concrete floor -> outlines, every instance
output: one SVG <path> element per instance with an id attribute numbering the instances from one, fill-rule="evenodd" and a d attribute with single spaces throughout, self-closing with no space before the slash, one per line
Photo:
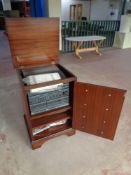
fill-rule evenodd
<path id="1" fill-rule="evenodd" d="M 73 53 L 67 54 L 61 56 L 61 63 L 67 67 L 78 76 L 77 80 L 101 85 L 105 85 L 127 89 L 126 99 L 124 105 L 114 141 L 111 141 L 85 133 L 77 131 L 76 135 L 71 137 L 61 136 L 51 140 L 45 143 L 42 148 L 32 151 L 23 117 L 23 110 L 19 84 L 15 71 L 12 66 L 10 53 L 6 38 L 1 31 L 0 36 L 0 175 L 74 175 L 131 175 L 131 98 L 131 49 L 122 50 L 116 49 L 103 50 L 104 55 L 100 57 L 92 53 L 83 54 L 83 60 L 77 60 Z"/>

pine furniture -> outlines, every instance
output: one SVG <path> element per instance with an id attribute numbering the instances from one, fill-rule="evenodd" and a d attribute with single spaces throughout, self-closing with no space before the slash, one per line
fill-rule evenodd
<path id="1" fill-rule="evenodd" d="M 80 59 L 82 59 L 82 56 L 81 58 L 80 53 L 85 52 L 95 51 L 97 54 L 101 56 L 102 55 L 99 49 L 102 43 L 102 42 L 107 38 L 102 36 L 98 36 L 92 35 L 94 36 L 82 36 L 68 37 L 65 39 L 71 42 L 73 42 L 74 48 L 75 48 L 75 52 L 76 56 Z M 91 42 L 93 46 L 89 48 L 85 48 L 81 47 L 84 46 L 84 42 Z"/>

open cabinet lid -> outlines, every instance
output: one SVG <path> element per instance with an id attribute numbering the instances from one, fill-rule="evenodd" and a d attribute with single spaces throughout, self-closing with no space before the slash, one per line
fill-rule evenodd
<path id="1" fill-rule="evenodd" d="M 59 59 L 59 19 L 57 18 L 7 18 L 6 21 L 6 29 L 10 45 L 12 56 L 14 67 L 18 69 L 28 67 L 35 67 L 45 65 L 54 64 L 58 63 Z"/>
<path id="2" fill-rule="evenodd" d="M 101 86 L 91 84 L 83 83 L 77 83 L 75 84 L 74 97 L 74 104 L 73 109 L 74 107 L 73 122 L 73 128 L 82 131 L 95 135 L 99 136 L 113 140 L 116 130 L 120 115 L 125 96 L 124 95 L 126 92 L 126 90 L 119 89 Z"/>

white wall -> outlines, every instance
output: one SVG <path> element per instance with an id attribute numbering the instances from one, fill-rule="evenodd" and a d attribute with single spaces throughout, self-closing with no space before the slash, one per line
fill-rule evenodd
<path id="1" fill-rule="evenodd" d="M 91 11 L 91 20 L 115 20 L 120 19 L 120 13 L 122 4 L 122 0 L 92 0 Z M 73 4 L 83 4 L 83 16 L 87 17 L 88 20 L 89 18 L 89 8 L 90 4 L 89 1 L 75 0 L 61 0 L 62 4 L 61 5 L 61 19 L 64 20 L 71 20 L 69 19 L 70 13 L 70 5 Z M 111 16 L 110 13 L 112 11 L 112 7 L 111 9 L 110 4 L 113 4 L 113 10 L 115 13 L 116 14 Z"/>
<path id="2" fill-rule="evenodd" d="M 70 5 L 75 4 L 82 4 L 83 6 L 83 12 L 82 16 L 87 17 L 88 20 L 89 16 L 89 2 L 88 1 L 76 0 L 61 0 L 61 19 L 64 20 L 70 20 Z"/>
<path id="3" fill-rule="evenodd" d="M 106 20 L 107 18 L 107 12 L 109 5 L 109 0 L 93 0 L 92 2 L 91 15 L 91 19 L 94 20 Z"/>
<path id="4" fill-rule="evenodd" d="M 61 0 L 48 0 L 48 13 L 49 17 L 59 17 L 61 19 L 61 4 Z M 59 42 L 60 43 L 59 46 L 59 50 L 61 50 L 62 46 L 62 45 L 61 41 L 62 43 L 61 38 L 61 20 L 60 21 L 60 27 L 59 25 L 60 29 Z"/>
<path id="5" fill-rule="evenodd" d="M 9 0 L 2 0 L 3 8 L 3 10 L 11 10 L 11 1 Z"/>
<path id="6" fill-rule="evenodd" d="M 111 17 L 112 16 L 110 15 L 108 16 L 109 20 L 111 18 L 111 19 L 118 20 L 119 18 L 119 21 L 121 16 L 123 3 L 122 0 L 117 0 L 113 1 L 115 0 L 110 0 L 109 3 L 109 7 L 110 11 L 113 10 L 114 10 L 114 13 L 116 11 L 115 15 Z M 113 7 L 111 8 L 110 6 L 112 3 Z"/>
<path id="7" fill-rule="evenodd" d="M 61 17 L 61 0 L 48 0 L 49 13 L 49 17 Z"/>
<path id="8" fill-rule="evenodd" d="M 120 19 L 121 8 L 122 4 L 122 0 L 92 0 L 91 16 L 91 19 L 94 20 L 116 20 Z M 111 16 L 110 13 L 113 11 L 115 14 Z M 113 6 L 112 8 L 110 5 L 111 3 Z"/>

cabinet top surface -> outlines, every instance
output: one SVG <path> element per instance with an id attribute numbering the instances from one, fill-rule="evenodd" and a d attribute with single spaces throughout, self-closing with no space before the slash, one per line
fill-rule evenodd
<path id="1" fill-rule="evenodd" d="M 14 67 L 20 69 L 18 68 L 29 67 L 36 67 L 40 65 L 46 65 L 55 64 L 59 62 L 59 19 L 57 18 L 7 18 L 6 21 L 6 29 L 10 45 L 12 56 Z"/>

